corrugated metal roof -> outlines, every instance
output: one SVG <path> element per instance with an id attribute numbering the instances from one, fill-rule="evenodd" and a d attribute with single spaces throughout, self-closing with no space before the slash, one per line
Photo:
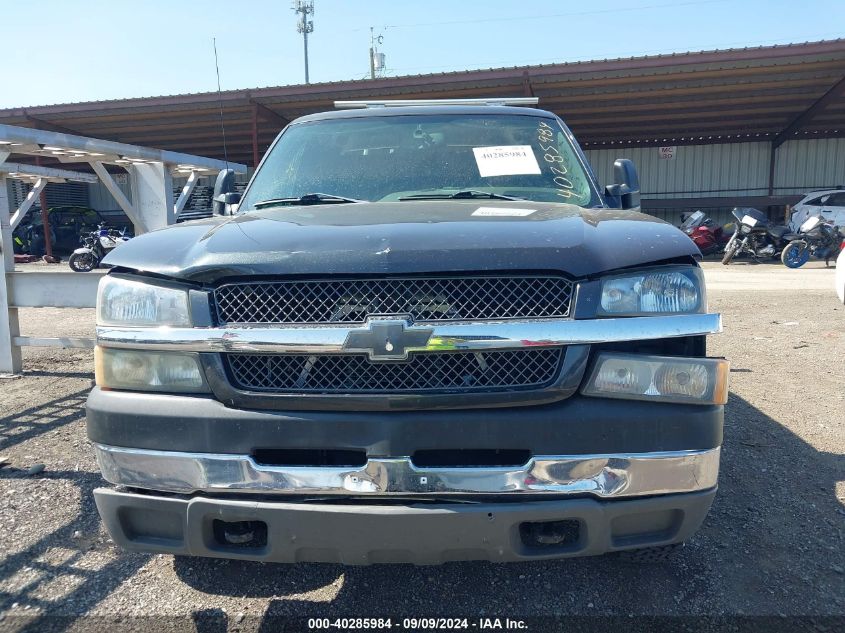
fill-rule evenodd
<path id="1" fill-rule="evenodd" d="M 576 69 L 580 66 L 599 64 L 609 64 L 648 61 L 671 61 L 673 65 L 684 63 L 696 63 L 698 57 L 716 54 L 727 59 L 730 53 L 771 52 L 781 50 L 785 53 L 795 50 L 800 50 L 810 46 L 839 45 L 845 44 L 845 38 L 812 42 L 781 44 L 765 46 L 702 50 L 650 55 L 570 61 L 524 66 L 506 66 L 405 75 L 375 79 L 360 79 L 340 80 L 307 84 L 285 84 L 277 86 L 263 86 L 248 88 L 222 90 L 222 96 L 239 95 L 245 92 L 250 92 L 304 87 L 325 88 L 352 83 L 367 84 L 389 83 L 397 80 L 439 77 L 459 77 L 469 73 L 489 73 L 501 71 L 529 71 L 549 69 Z M 23 106 L 4 109 L 0 109 L 0 114 L 17 109 L 35 110 L 40 108 L 63 107 L 78 105 L 100 105 L 124 103 L 129 104 L 153 100 L 202 96 L 217 97 L 217 91 L 181 93 L 166 95 L 155 95 L 144 97 L 118 98 L 94 101 L 85 101 Z"/>
<path id="2" fill-rule="evenodd" d="M 510 67 L 283 86 L 139 98 L 61 104 L 0 110 L 0 123 L 72 131 L 80 134 L 222 158 L 219 106 L 222 101 L 230 160 L 252 163 L 254 133 L 257 137 L 259 153 L 264 151 L 285 122 L 302 115 L 332 108 L 333 100 L 381 97 L 428 98 L 538 95 L 541 106 L 562 116 L 587 148 L 773 140 L 830 91 L 845 88 L 845 39 L 816 42 Z M 845 105 L 842 98 L 827 99 L 823 107 L 802 123 L 788 138 L 845 136 Z M 258 130 L 253 130 L 253 113 L 258 117 Z"/>

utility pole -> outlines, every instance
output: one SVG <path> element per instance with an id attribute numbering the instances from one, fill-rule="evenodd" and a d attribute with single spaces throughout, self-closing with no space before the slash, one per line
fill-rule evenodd
<path id="1" fill-rule="evenodd" d="M 371 35 L 371 45 L 369 50 L 370 72 L 371 79 L 375 79 L 375 64 L 374 53 L 375 51 L 373 27 L 370 27 Z"/>
<path id="2" fill-rule="evenodd" d="M 380 77 L 384 69 L 384 54 L 378 52 L 378 45 L 382 44 L 384 39 L 382 35 L 375 37 L 374 34 L 374 28 L 370 26 L 371 36 L 371 45 L 369 50 L 370 64 L 370 75 L 371 79 L 375 79 L 378 71 Z"/>
<path id="3" fill-rule="evenodd" d="M 297 31 L 303 35 L 304 55 L 305 83 L 309 84 L 308 43 L 308 34 L 314 31 L 313 21 L 308 19 L 308 16 L 314 14 L 314 0 L 294 0 L 292 8 L 294 12 L 301 15 L 297 24 Z"/>

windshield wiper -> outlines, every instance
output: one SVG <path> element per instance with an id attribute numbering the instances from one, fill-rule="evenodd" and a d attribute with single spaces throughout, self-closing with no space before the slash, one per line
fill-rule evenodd
<path id="1" fill-rule="evenodd" d="M 419 200 L 456 199 L 470 199 L 481 198 L 507 200 L 523 200 L 520 198 L 500 194 L 478 190 L 463 190 L 451 194 L 445 193 L 429 193 L 415 194 L 399 198 L 398 201 Z"/>
<path id="2" fill-rule="evenodd" d="M 253 204 L 256 209 L 274 206 L 314 205 L 319 204 L 352 203 L 359 203 L 367 201 L 318 192 L 316 193 L 308 193 L 298 197 L 293 197 L 262 200 Z"/>

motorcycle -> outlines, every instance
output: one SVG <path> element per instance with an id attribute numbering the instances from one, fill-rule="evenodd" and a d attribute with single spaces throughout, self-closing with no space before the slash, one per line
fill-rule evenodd
<path id="1" fill-rule="evenodd" d="M 121 244 L 131 239 L 126 233 L 126 228 L 119 230 L 108 228 L 100 224 L 97 229 L 86 235 L 82 236 L 81 241 L 83 246 L 75 250 L 69 258 L 69 267 L 76 272 L 88 272 L 99 266 L 100 262 L 108 253 Z"/>
<path id="2" fill-rule="evenodd" d="M 758 262 L 777 257 L 788 243 L 796 234 L 789 234 L 789 228 L 785 226 L 772 226 L 764 214 L 757 209 L 749 208 L 734 208 L 731 213 L 737 220 L 733 234 L 725 247 L 725 252 L 721 262 L 726 266 L 737 256 L 746 253 L 753 259 Z"/>
<path id="3" fill-rule="evenodd" d="M 827 268 L 831 259 L 837 259 L 845 233 L 841 228 L 828 223 L 820 214 L 809 218 L 802 223 L 797 234 L 793 238 L 782 251 L 781 258 L 784 265 L 790 268 L 800 268 L 812 257 L 816 259 L 824 259 Z"/>
<path id="4" fill-rule="evenodd" d="M 683 223 L 680 228 L 692 239 L 703 255 L 707 255 L 719 252 L 724 249 L 730 238 L 724 231 L 723 227 L 713 222 L 713 220 L 705 215 L 702 211 L 698 210 L 688 216 L 682 216 Z"/>

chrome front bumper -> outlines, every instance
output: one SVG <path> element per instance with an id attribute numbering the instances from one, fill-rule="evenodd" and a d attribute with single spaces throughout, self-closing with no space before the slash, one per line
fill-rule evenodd
<path id="1" fill-rule="evenodd" d="M 479 494 L 559 494 L 587 495 L 603 499 L 701 491 L 714 488 L 717 483 L 720 449 L 625 454 L 557 456 L 537 456 L 521 467 L 416 468 L 409 458 L 370 459 L 364 467 L 289 467 L 259 465 L 248 455 L 194 453 L 131 449 L 95 444 L 96 456 L 105 479 L 114 484 L 151 490 L 186 494 L 196 492 L 320 495 L 390 495 L 399 496 L 428 495 L 433 496 Z"/>

